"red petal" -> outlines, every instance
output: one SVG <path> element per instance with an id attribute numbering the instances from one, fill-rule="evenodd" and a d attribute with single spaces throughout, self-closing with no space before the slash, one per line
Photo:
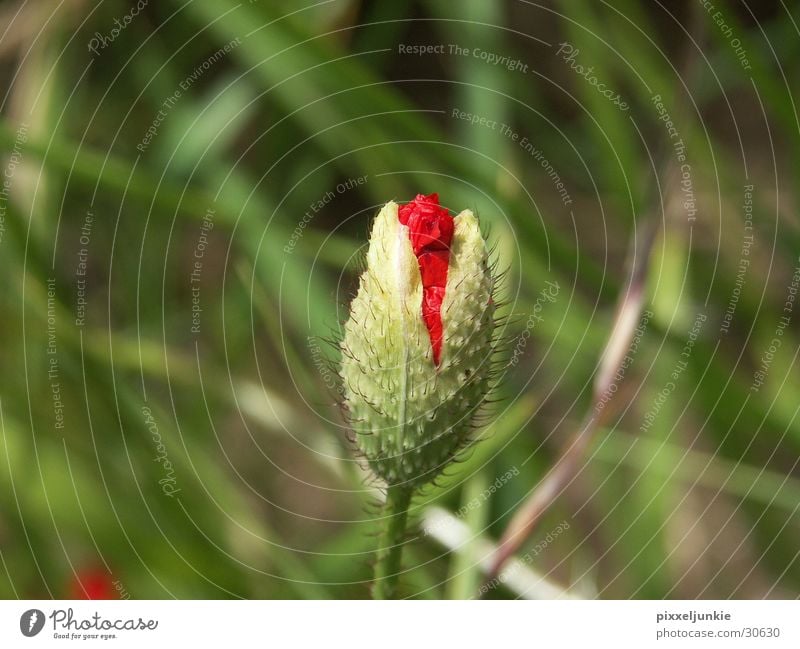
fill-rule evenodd
<path id="1" fill-rule="evenodd" d="M 423 319 L 429 332 L 429 336 L 431 341 L 434 362 L 438 366 L 440 359 L 443 334 L 443 325 L 441 317 L 441 306 L 445 291 L 445 287 L 429 287 L 424 289 L 423 295 L 422 312 Z"/>
<path id="2" fill-rule="evenodd" d="M 425 196 L 420 194 L 412 201 L 399 207 L 398 216 L 400 222 L 408 227 L 411 244 L 419 263 L 423 289 L 422 316 L 429 333 L 435 365 L 439 365 L 443 333 L 443 326 L 441 318 L 441 305 L 444 297 L 449 261 L 449 252 L 454 229 L 454 222 L 447 209 L 441 207 L 436 193 Z"/>
<path id="3" fill-rule="evenodd" d="M 430 250 L 448 250 L 451 243 L 454 225 L 453 220 L 446 209 L 439 206 L 437 193 L 426 196 L 419 194 L 413 201 L 399 207 L 399 222 L 409 227 L 409 235 L 415 255 L 419 256 L 422 252 Z"/>
<path id="4" fill-rule="evenodd" d="M 423 287 L 436 286 L 443 289 L 446 285 L 447 274 L 449 262 L 449 251 L 436 251 L 424 253 L 418 257 Z"/>

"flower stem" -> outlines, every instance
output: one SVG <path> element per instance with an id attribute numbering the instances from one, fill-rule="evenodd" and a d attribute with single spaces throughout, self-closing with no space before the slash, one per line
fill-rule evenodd
<path id="1" fill-rule="evenodd" d="M 393 599 L 396 594 L 397 581 L 401 567 L 401 555 L 412 491 L 408 487 L 396 486 L 387 488 L 387 494 L 383 512 L 384 520 L 384 527 L 380 536 L 375 567 L 375 579 L 373 587 L 373 599 Z"/>

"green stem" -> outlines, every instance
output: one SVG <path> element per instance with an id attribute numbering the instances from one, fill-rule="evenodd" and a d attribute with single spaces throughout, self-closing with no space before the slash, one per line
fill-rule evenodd
<path id="1" fill-rule="evenodd" d="M 385 505 L 383 510 L 384 524 L 380 537 L 375 568 L 375 579 L 373 589 L 373 599 L 391 599 L 395 597 L 398 578 L 401 567 L 401 558 L 409 508 L 412 492 L 408 487 L 388 487 Z"/>

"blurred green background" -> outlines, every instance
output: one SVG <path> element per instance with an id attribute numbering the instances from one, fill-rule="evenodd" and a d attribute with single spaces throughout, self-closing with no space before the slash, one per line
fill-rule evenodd
<path id="1" fill-rule="evenodd" d="M 513 576 L 488 597 L 796 597 L 800 591 L 798 308 L 791 291 L 800 256 L 798 209 L 800 14 L 795 3 L 590 1 L 240 2 L 233 0 L 61 2 L 6 0 L 0 5 L 3 177 L 0 193 L 0 267 L 3 277 L 0 359 L 0 596 L 11 597 L 355 598 L 368 597 L 378 492 L 352 454 L 337 403 L 335 338 L 353 294 L 371 218 L 383 202 L 437 191 L 446 207 L 479 212 L 506 276 L 508 364 L 480 444 L 415 501 L 401 587 L 408 598 L 471 597 L 481 581 L 480 562 L 590 407 L 592 380 L 626 282 L 630 243 L 647 222 L 657 221 L 658 233 L 647 269 L 647 323 L 614 397 L 614 415 L 590 445 L 585 463 L 520 553 Z M 542 292 L 557 284 L 556 297 L 542 301 Z"/>

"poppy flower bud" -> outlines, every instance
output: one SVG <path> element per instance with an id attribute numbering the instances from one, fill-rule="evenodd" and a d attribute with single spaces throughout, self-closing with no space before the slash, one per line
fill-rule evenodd
<path id="1" fill-rule="evenodd" d="M 80 571 L 73 578 L 70 583 L 69 590 L 69 599 L 104 600 L 118 599 L 118 595 L 110 574 L 106 569 L 99 568 L 88 568 Z"/>
<path id="2" fill-rule="evenodd" d="M 400 206 L 391 201 L 382 208 L 372 227 L 366 263 L 345 329 L 341 369 L 346 407 L 357 444 L 375 474 L 391 486 L 415 487 L 433 480 L 468 441 L 473 418 L 489 391 L 494 322 L 493 279 L 488 261 L 488 251 L 475 215 L 467 209 L 453 218 L 432 193 Z"/>

